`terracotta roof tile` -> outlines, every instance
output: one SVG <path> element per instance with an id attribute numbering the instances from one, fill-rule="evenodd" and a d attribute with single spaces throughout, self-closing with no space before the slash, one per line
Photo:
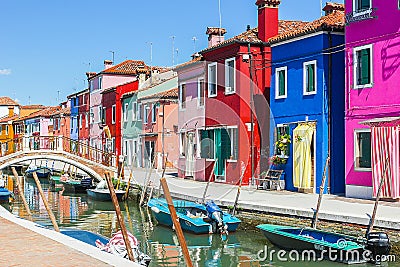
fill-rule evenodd
<path id="1" fill-rule="evenodd" d="M 201 61 L 203 57 L 201 55 L 191 60 L 176 66 L 174 69 L 174 70 L 179 69 L 186 66 L 190 65 L 197 62 Z"/>
<path id="2" fill-rule="evenodd" d="M 19 104 L 15 101 L 9 97 L 5 96 L 6 97 L 0 97 L 0 105 L 3 106 L 19 106 Z"/>
<path id="3" fill-rule="evenodd" d="M 14 115 L 10 117 L 8 116 L 4 117 L 0 119 L 0 123 L 4 123 L 14 120 L 18 118 L 18 115 Z"/>
<path id="4" fill-rule="evenodd" d="M 206 52 L 210 50 L 230 44 L 237 42 L 242 42 L 259 43 L 263 43 L 261 39 L 258 38 L 258 27 L 251 29 L 244 32 L 240 34 L 226 40 L 216 45 L 207 48 L 199 52 Z M 278 28 L 279 34 L 287 33 L 285 32 L 289 31 L 292 31 L 307 24 L 307 22 L 300 21 L 280 20 L 279 23 L 279 30 Z"/>
<path id="5" fill-rule="evenodd" d="M 316 20 L 296 28 L 290 31 L 289 30 L 274 37 L 269 39 L 269 43 L 271 44 L 286 40 L 322 30 L 329 30 L 344 31 L 345 23 L 345 16 L 344 11 L 335 9 L 331 13 L 320 18 Z"/>
<path id="6" fill-rule="evenodd" d="M 151 99 L 166 100 L 177 100 L 178 98 L 178 88 L 174 88 L 167 91 L 162 92 L 147 96 L 142 98 L 141 100 Z"/>
<path id="7" fill-rule="evenodd" d="M 47 107 L 42 110 L 37 111 L 32 113 L 31 114 L 20 118 L 19 120 L 24 120 L 39 117 L 49 117 L 53 115 L 62 108 L 59 106 L 49 106 L 51 107 Z"/>
<path id="8" fill-rule="evenodd" d="M 56 111 L 51 115 L 55 116 L 60 115 L 64 115 L 69 116 L 71 114 L 70 109 L 70 107 L 65 107 L 67 108 L 62 108 Z"/>
<path id="9" fill-rule="evenodd" d="M 21 106 L 21 109 L 44 109 L 45 107 L 45 106 L 38 104 L 36 105 L 27 105 Z"/>
<path id="10" fill-rule="evenodd" d="M 126 60 L 126 61 L 106 69 L 100 72 L 100 73 L 107 74 L 133 74 L 144 73 L 148 72 L 150 68 L 141 60 Z"/>

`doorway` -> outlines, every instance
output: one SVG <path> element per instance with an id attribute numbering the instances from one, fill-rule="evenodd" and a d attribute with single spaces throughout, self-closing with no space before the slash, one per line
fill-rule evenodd
<path id="1" fill-rule="evenodd" d="M 185 173 L 185 177 L 190 177 L 194 178 L 195 158 L 195 143 L 194 145 L 195 133 L 193 132 L 188 132 L 186 136 L 187 140 L 186 141 L 187 146 L 186 147 L 186 162 L 185 167 L 186 165 Z"/>

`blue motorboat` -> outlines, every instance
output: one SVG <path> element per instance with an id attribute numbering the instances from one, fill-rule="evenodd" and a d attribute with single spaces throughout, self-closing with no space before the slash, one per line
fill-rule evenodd
<path id="1" fill-rule="evenodd" d="M 26 177 L 31 178 L 33 177 L 33 173 L 36 172 L 38 178 L 49 178 L 51 174 L 51 169 L 45 166 L 43 166 L 29 165 L 26 171 L 25 172 Z"/>
<path id="2" fill-rule="evenodd" d="M 0 202 L 2 203 L 9 202 L 10 197 L 12 193 L 12 192 L 5 188 L 4 187 L 0 187 Z"/>
<path id="3" fill-rule="evenodd" d="M 195 202 L 180 200 L 173 200 L 173 204 L 176 210 L 177 215 L 179 218 L 182 230 L 195 233 L 195 234 L 218 233 L 235 232 L 241 222 L 238 218 L 222 211 L 212 200 L 203 205 Z M 147 204 L 151 209 L 152 213 L 157 221 L 161 224 L 171 227 L 173 225 L 170 212 L 168 207 L 167 202 L 164 198 L 153 198 Z"/>

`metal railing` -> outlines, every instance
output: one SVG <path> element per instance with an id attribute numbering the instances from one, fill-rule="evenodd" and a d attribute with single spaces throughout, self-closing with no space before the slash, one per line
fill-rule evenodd
<path id="1" fill-rule="evenodd" d="M 106 166 L 116 166 L 116 156 L 114 153 L 102 150 L 91 146 L 82 141 L 72 139 L 67 137 L 59 136 L 24 136 L 16 138 L 0 141 L 0 156 L 6 156 L 21 151 L 49 150 L 52 151 L 63 151 Z"/>

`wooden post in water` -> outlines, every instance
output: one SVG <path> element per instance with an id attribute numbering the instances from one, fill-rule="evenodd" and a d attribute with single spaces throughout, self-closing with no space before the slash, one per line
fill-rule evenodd
<path id="1" fill-rule="evenodd" d="M 11 167 L 13 174 L 15 178 L 19 193 L 21 197 L 25 208 L 30 218 L 31 221 L 32 219 L 32 214 L 28 204 L 26 200 L 22 186 L 17 172 L 15 168 L 16 167 Z"/>
<path id="2" fill-rule="evenodd" d="M 317 207 L 314 213 L 313 219 L 311 225 L 312 228 L 316 229 L 316 226 L 318 221 L 319 211 L 322 199 L 324 188 L 325 188 L 326 174 L 327 167 L 329 163 L 330 159 L 330 157 L 328 156 L 325 163 L 323 175 L 320 187 L 319 197 L 318 198 Z"/>
<path id="3" fill-rule="evenodd" d="M 60 232 L 59 228 L 54 215 L 50 208 L 46 198 L 43 191 L 39 180 L 37 176 L 36 172 L 33 172 L 33 177 L 35 181 L 37 186 L 43 202 L 50 218 L 55 230 L 55 231 Z"/>
<path id="4" fill-rule="evenodd" d="M 147 176 L 144 182 L 144 185 L 142 191 L 143 189 L 141 196 L 139 204 L 141 207 L 143 204 L 144 200 L 148 185 L 148 182 L 151 178 L 152 171 L 154 167 L 155 161 L 155 159 L 153 159 L 151 166 L 151 167 Z"/>
<path id="5" fill-rule="evenodd" d="M 209 179 L 207 182 L 207 184 L 203 193 L 203 197 L 202 198 L 201 203 L 204 204 L 209 185 L 210 183 L 215 170 L 216 165 L 218 160 L 218 158 L 216 158 L 216 159 L 213 166 L 212 170 L 210 174 Z"/>
<path id="6" fill-rule="evenodd" d="M 233 206 L 232 213 L 230 214 L 235 215 L 236 209 L 238 202 L 241 190 L 242 183 L 244 174 L 245 173 L 245 169 L 242 167 L 240 179 L 238 188 L 236 198 Z"/>
<path id="7" fill-rule="evenodd" d="M 181 247 L 184 258 L 188 267 L 193 267 L 192 261 L 191 260 L 186 242 L 180 224 L 179 219 L 177 216 L 175 208 L 173 204 L 172 197 L 171 197 L 167 182 L 164 176 L 160 180 L 160 182 L 162 186 L 165 198 L 167 202 L 169 210 L 171 214 L 171 218 Z"/>
<path id="8" fill-rule="evenodd" d="M 127 183 L 126 190 L 124 197 L 124 199 L 127 199 L 128 197 L 129 192 L 131 183 L 130 185 L 131 180 L 133 177 L 133 169 L 134 163 L 136 160 L 136 155 L 133 155 L 132 160 L 132 162 L 130 172 L 129 178 Z"/>
<path id="9" fill-rule="evenodd" d="M 110 175 L 107 171 L 105 175 L 108 186 L 113 204 L 115 209 L 119 225 L 120 225 L 121 230 L 125 244 L 129 260 L 135 262 L 135 259 L 133 254 L 132 249 L 128 236 L 127 231 L 121 211 L 115 191 Z"/>
<path id="10" fill-rule="evenodd" d="M 383 187 L 384 181 L 386 177 L 386 173 L 389 165 L 389 158 L 386 158 L 384 170 L 382 175 L 376 198 L 375 201 L 373 211 L 368 228 L 366 233 L 366 237 L 373 229 L 373 227 L 375 219 L 379 201 L 382 187 Z"/>

